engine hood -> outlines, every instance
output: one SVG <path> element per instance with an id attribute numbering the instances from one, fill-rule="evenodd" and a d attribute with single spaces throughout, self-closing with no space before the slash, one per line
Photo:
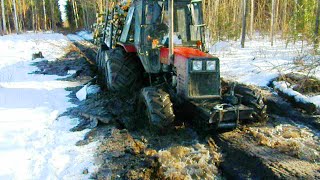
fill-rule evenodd
<path id="1" fill-rule="evenodd" d="M 174 57 L 177 58 L 177 57 L 186 59 L 193 58 L 213 58 L 215 57 L 207 53 L 200 51 L 200 50 L 188 47 L 175 47 L 174 50 Z M 160 51 L 160 59 L 161 63 L 168 64 L 170 64 L 169 59 L 168 61 L 169 48 L 161 48 Z"/>
<path id="2" fill-rule="evenodd" d="M 198 57 L 207 58 L 212 58 L 213 56 L 207 53 L 205 53 L 197 49 L 192 48 L 188 47 L 178 47 L 174 48 L 174 54 L 177 55 L 183 56 L 187 58 L 200 58 Z"/>

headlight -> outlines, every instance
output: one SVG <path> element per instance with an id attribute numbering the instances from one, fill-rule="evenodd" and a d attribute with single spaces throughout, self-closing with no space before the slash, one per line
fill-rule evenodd
<path id="1" fill-rule="evenodd" d="M 211 71 L 215 71 L 216 67 L 216 61 L 207 61 L 206 64 L 206 70 Z"/>
<path id="2" fill-rule="evenodd" d="M 193 61 L 192 68 L 194 71 L 198 71 L 202 70 L 202 61 Z"/>

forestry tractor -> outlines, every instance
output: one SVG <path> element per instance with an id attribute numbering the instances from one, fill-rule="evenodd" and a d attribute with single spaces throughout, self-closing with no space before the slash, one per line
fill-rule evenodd
<path id="1" fill-rule="evenodd" d="M 266 107 L 259 93 L 243 85 L 232 83 L 221 83 L 220 74 L 220 62 L 218 58 L 206 53 L 205 41 L 205 25 L 203 21 L 202 0 L 134 0 L 110 4 L 106 11 L 104 29 L 101 35 L 100 47 L 96 61 L 99 71 L 103 76 L 103 80 L 109 90 L 121 92 L 135 91 L 140 93 L 136 112 L 143 116 L 143 124 L 162 130 L 173 127 L 176 115 L 193 119 L 193 123 L 207 130 L 228 129 L 233 129 L 244 120 L 267 120 Z"/>

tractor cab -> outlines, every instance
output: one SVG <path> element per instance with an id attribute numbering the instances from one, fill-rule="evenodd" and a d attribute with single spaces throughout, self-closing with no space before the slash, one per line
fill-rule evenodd
<path id="1" fill-rule="evenodd" d="M 123 30 L 120 41 L 123 43 L 133 42 L 137 45 L 141 45 L 141 44 L 155 48 L 158 46 L 168 46 L 169 36 L 169 19 L 168 0 L 163 1 L 163 0 L 156 1 L 152 0 L 140 0 L 132 2 L 135 4 L 130 7 Z M 202 14 L 202 4 L 201 0 L 174 0 L 173 18 L 174 36 L 174 44 L 177 46 L 183 46 L 198 47 L 204 42 L 204 26 Z"/>
<path id="2" fill-rule="evenodd" d="M 169 48 L 170 40 L 169 42 L 170 30 L 170 20 L 168 4 L 168 0 L 163 1 L 161 0 L 157 1 L 151 0 L 141 0 L 137 1 L 134 1 L 128 12 L 120 40 L 124 47 L 134 46 L 139 56 L 146 71 L 150 73 L 158 73 L 162 71 L 167 71 L 165 66 L 170 64 L 169 56 L 164 58 L 163 53 L 168 52 L 164 49 Z M 204 45 L 204 27 L 202 13 L 202 4 L 201 0 L 178 0 L 174 1 L 173 18 L 173 31 L 172 35 L 173 45 L 176 47 L 186 47 L 195 48 L 199 50 L 204 50 L 203 43 Z"/>

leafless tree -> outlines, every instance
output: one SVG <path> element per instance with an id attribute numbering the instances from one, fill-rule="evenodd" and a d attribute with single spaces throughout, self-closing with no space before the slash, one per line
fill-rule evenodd
<path id="1" fill-rule="evenodd" d="M 19 32 L 18 18 L 17 14 L 16 1 L 14 0 L 11 2 L 13 3 L 14 15 L 14 24 L 16 32 L 19 33 L 20 31 Z"/>
<path id="2" fill-rule="evenodd" d="M 6 16 L 5 13 L 6 15 L 4 0 L 1 0 L 2 15 L 2 19 L 3 29 L 3 33 L 6 34 L 7 34 L 6 20 Z"/>
<path id="3" fill-rule="evenodd" d="M 251 10 L 250 14 L 251 12 L 250 23 L 250 27 L 251 39 L 253 36 L 254 30 L 254 26 L 253 28 L 254 24 L 254 19 L 255 7 L 255 3 L 254 5 L 255 1 L 253 0 L 251 0 Z"/>
<path id="4" fill-rule="evenodd" d="M 243 0 L 243 9 L 242 24 L 242 30 L 241 43 L 241 47 L 244 48 L 245 41 L 246 29 L 246 19 L 248 12 L 247 4 L 247 0 Z"/>
<path id="5" fill-rule="evenodd" d="M 271 8 L 272 10 L 271 15 L 271 19 L 270 24 L 271 22 L 270 29 L 270 38 L 271 46 L 273 46 L 274 36 L 274 25 L 275 21 L 274 23 L 275 17 L 275 1 L 277 0 L 272 0 L 272 6 L 271 4 L 272 8 Z"/>
<path id="6" fill-rule="evenodd" d="M 45 0 L 41 1 L 44 3 L 42 3 L 43 5 L 43 9 L 44 23 L 44 29 L 47 30 L 47 19 L 46 6 Z"/>
<path id="7" fill-rule="evenodd" d="M 317 49 L 319 45 L 319 29 L 320 13 L 320 0 L 318 0 L 318 3 L 316 17 L 315 28 L 314 37 L 315 35 L 314 40 L 314 49 Z"/>

